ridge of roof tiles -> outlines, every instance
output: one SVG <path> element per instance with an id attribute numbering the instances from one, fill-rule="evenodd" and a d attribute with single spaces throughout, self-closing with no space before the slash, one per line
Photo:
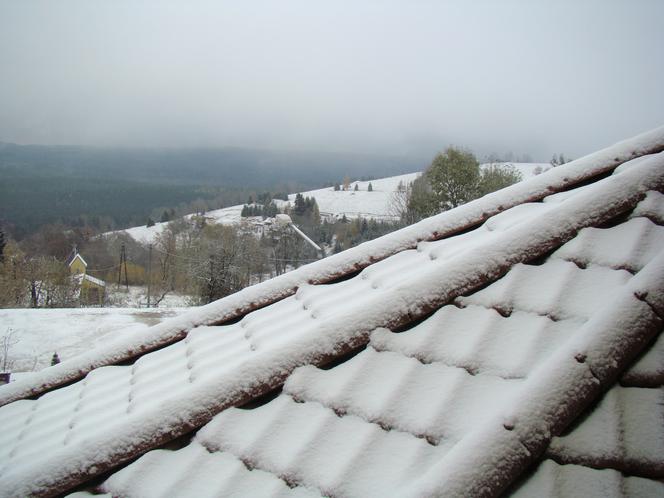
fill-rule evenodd
<path id="1" fill-rule="evenodd" d="M 545 362 L 518 366 L 493 361 L 492 369 L 456 358 L 443 366 L 481 380 L 493 375 L 519 388 L 507 397 L 517 401 L 513 409 L 490 410 L 477 429 L 450 440 L 432 428 L 395 427 L 394 435 L 381 440 L 389 447 L 404 438 L 413 452 L 432 457 L 423 474 L 407 489 L 391 488 L 418 496 L 436 494 L 493 496 L 508 486 L 549 447 L 549 442 L 608 387 L 659 331 L 664 310 L 664 254 L 658 247 L 662 231 L 641 217 L 626 220 L 606 233 L 597 229 L 620 216 L 634 216 L 640 210 L 655 220 L 661 200 L 652 191 L 664 189 L 664 152 L 623 163 L 613 175 L 572 190 L 547 196 L 544 202 L 519 203 L 490 217 L 482 227 L 441 240 L 420 242 L 370 265 L 351 279 L 326 285 L 300 285 L 296 293 L 246 315 L 240 322 L 228 325 L 192 327 L 184 339 L 140 357 L 133 365 L 95 368 L 83 380 L 57 389 L 34 400 L 18 400 L 1 407 L 0 496 L 51 496 L 65 491 L 211 421 L 192 442 L 203 446 L 203 455 L 233 450 L 214 435 L 220 420 L 236 417 L 239 405 L 280 385 L 293 373 L 284 386 L 285 411 L 299 403 L 291 389 L 300 373 L 369 344 L 368 349 L 354 358 L 364 358 L 373 351 L 385 358 L 395 354 L 390 332 L 438 310 L 488 308 L 495 316 L 555 323 L 565 341 L 550 349 Z M 218 461 L 241 466 L 255 479 L 286 494 L 309 494 L 309 490 L 331 496 L 358 495 L 353 483 L 340 484 L 333 480 L 301 485 L 301 478 L 232 452 Z M 525 263 L 549 254 L 543 267 L 548 276 L 557 276 L 558 297 L 567 281 L 569 294 L 592 295 L 585 308 L 553 295 L 533 301 L 528 290 L 498 299 L 514 282 L 542 280 L 539 266 Z M 369 421 L 377 428 L 402 423 L 362 412 L 342 423 L 346 428 Z M 584 465 L 572 450 L 555 442 L 565 450 L 550 455 Z M 643 241 L 638 250 L 616 244 L 625 234 Z M 589 279 L 565 279 L 577 271 L 595 275 Z M 334 406 L 333 417 L 343 418 L 345 407 Z M 422 359 L 406 355 L 410 365 L 421 365 Z M 134 463 L 116 475 L 132 475 Z M 412 446 L 411 436 L 431 447 Z M 386 238 L 388 245 L 403 241 L 404 237 Z M 611 247 L 614 254 L 605 255 L 597 247 Z M 329 371 L 344 372 L 350 361 Z M 569 169 L 561 175 L 569 187 Z M 650 375 L 647 362 L 640 375 Z M 122 479 L 113 475 L 108 486 Z M 500 202 L 511 196 L 495 195 Z"/>
<path id="2" fill-rule="evenodd" d="M 297 368 L 288 378 L 280 396 L 255 409 L 230 408 L 217 415 L 182 450 L 153 450 L 109 477 L 98 489 L 113 496 L 163 497 L 172 495 L 205 497 L 235 495 L 280 496 L 496 496 L 531 464 L 536 470 L 511 492 L 516 496 L 556 497 L 661 496 L 664 492 L 664 426 L 661 422 L 664 390 L 619 386 L 615 381 L 639 350 L 646 349 L 656 334 L 662 339 L 661 299 L 664 289 L 664 250 L 651 244 L 664 233 L 662 225 L 645 231 L 638 226 L 643 220 L 631 218 L 603 228 L 588 227 L 541 262 L 514 265 L 504 278 L 444 306 L 416 326 L 397 334 L 382 328 L 372 331 L 367 349 L 327 371 L 308 365 Z M 589 405 L 589 416 L 565 432 L 563 428 Z M 633 366 L 646 375 L 661 365 L 641 365 L 645 355 Z M 495 224 L 504 226 L 522 217 L 524 212 Z M 532 291 L 545 281 L 549 288 L 542 295 Z M 618 238 L 628 238 L 630 243 L 616 244 Z M 634 237 L 645 244 L 632 245 Z"/>
<path id="3" fill-rule="evenodd" d="M 81 378 L 96 368 L 129 360 L 150 351 L 184 338 L 191 329 L 203 325 L 216 325 L 239 317 L 249 312 L 292 295 L 303 285 L 326 283 L 355 272 L 380 260 L 416 246 L 423 241 L 445 238 L 478 225 L 502 211 L 524 203 L 536 202 L 547 196 L 609 172 L 629 160 L 664 150 L 664 126 L 662 126 L 545 172 L 532 178 L 382 237 L 240 291 L 232 295 L 156 325 L 143 331 L 102 346 L 52 367 L 0 388 L 0 406 L 15 400 L 34 396 Z"/>

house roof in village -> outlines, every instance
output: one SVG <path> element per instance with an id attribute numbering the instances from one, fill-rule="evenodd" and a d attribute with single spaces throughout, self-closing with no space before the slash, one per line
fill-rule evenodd
<path id="1" fill-rule="evenodd" d="M 76 259 L 79 259 L 83 264 L 83 265 L 87 267 L 87 263 L 77 250 L 75 247 L 71 252 L 67 258 L 65 262 L 67 266 L 71 266 Z"/>
<path id="2" fill-rule="evenodd" d="M 52 367 L 32 379 L 0 387 L 0 496 L 60 494 L 143 455 L 105 480 L 100 489 L 115 496 L 321 496 L 493 496 L 506 490 L 520 496 L 552 496 L 585 487 L 589 494 L 662 494 L 664 471 L 663 377 L 664 349 L 660 335 L 664 313 L 664 128 L 660 128 L 384 237 L 248 289 L 153 327 L 147 332 Z M 179 449 L 154 449 L 187 434 L 194 436 Z M 281 393 L 263 404 L 254 401 L 281 387 Z"/>
<path id="3" fill-rule="evenodd" d="M 84 279 L 98 286 L 105 287 L 106 283 L 102 280 L 87 274 L 84 274 Z"/>

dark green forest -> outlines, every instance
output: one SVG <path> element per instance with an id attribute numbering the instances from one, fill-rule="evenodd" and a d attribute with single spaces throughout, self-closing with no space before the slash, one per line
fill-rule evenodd
<path id="1" fill-rule="evenodd" d="M 231 148 L 213 149 L 146 149 L 20 145 L 0 143 L 0 222 L 16 239 L 25 236 L 44 224 L 59 222 L 74 226 L 86 224 L 102 229 L 122 228 L 143 223 L 154 209 L 179 207 L 183 210 L 191 209 L 193 203 L 211 209 L 242 203 L 254 192 L 266 190 L 292 192 L 316 188 L 339 181 L 347 174 L 355 178 L 388 176 L 415 170 L 423 164 L 418 159 L 350 154 L 298 151 L 279 151 Z"/>

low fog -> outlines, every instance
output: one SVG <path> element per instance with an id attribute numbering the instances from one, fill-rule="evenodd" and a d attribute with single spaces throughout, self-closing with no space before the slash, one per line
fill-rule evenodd
<path id="1" fill-rule="evenodd" d="M 662 62 L 664 1 L 478 1 L 474 2 L 344 1 L 329 2 L 293 1 L 81 1 L 26 1 L 0 3 L 0 141 L 27 144 L 67 144 L 113 146 L 220 147 L 230 146 L 428 156 L 450 144 L 468 147 L 480 154 L 512 152 L 545 161 L 555 152 L 575 157 L 664 123 L 664 66 Z"/>

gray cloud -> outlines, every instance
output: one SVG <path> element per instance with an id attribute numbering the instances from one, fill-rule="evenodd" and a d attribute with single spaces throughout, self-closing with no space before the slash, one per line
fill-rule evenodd
<path id="1" fill-rule="evenodd" d="M 80 1 L 0 2 L 0 140 L 20 143 L 197 146 L 238 146 L 332 150 L 427 155 L 453 142 L 483 153 L 511 150 L 545 160 L 555 151 L 578 156 L 628 136 L 664 123 L 664 64 L 660 64 L 664 37 L 660 24 L 664 16 L 664 1 L 483 1 L 469 2 L 399 1 L 329 2 L 291 1 Z"/>

